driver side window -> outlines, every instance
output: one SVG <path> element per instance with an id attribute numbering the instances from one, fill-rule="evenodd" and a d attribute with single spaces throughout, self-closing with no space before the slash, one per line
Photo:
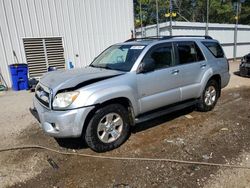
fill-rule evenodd
<path id="1" fill-rule="evenodd" d="M 167 44 L 169 45 L 163 45 L 153 48 L 145 57 L 145 61 L 150 60 L 152 61 L 153 60 L 155 64 L 155 70 L 165 68 L 172 66 L 173 58 L 173 49 L 171 44 Z"/>

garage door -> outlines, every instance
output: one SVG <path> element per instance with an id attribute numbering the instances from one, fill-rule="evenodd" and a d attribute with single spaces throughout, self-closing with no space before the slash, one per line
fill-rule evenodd
<path id="1" fill-rule="evenodd" d="M 65 67 L 64 51 L 61 37 L 53 37 L 51 38 L 24 38 L 23 40 L 26 57 L 27 62 L 29 70 L 29 77 L 32 78 L 37 78 L 41 77 L 44 73 L 46 73 L 49 67 L 55 67 L 58 69 L 64 69 Z"/>

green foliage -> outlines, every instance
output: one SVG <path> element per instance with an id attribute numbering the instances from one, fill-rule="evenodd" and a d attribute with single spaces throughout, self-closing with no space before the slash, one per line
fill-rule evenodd
<path id="1" fill-rule="evenodd" d="M 206 22 L 206 0 L 173 0 L 173 12 L 177 12 L 177 16 L 172 19 L 178 21 L 183 21 Z M 233 6 L 232 0 L 210 0 L 209 11 L 209 23 L 235 23 L 235 12 Z M 138 27 L 140 26 L 140 1 L 142 5 L 142 20 L 143 26 L 147 25 L 156 24 L 156 0 L 138 0 L 134 0 L 135 18 L 135 26 Z M 239 24 L 250 24 L 250 0 L 246 0 L 241 6 L 241 10 L 239 20 Z M 165 17 L 165 14 L 169 12 L 169 0 L 158 0 L 159 10 L 159 23 L 165 22 L 170 19 Z"/>

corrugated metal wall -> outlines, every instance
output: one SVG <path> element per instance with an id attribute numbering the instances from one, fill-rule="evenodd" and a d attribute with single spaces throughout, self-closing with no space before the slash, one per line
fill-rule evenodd
<path id="1" fill-rule="evenodd" d="M 134 28 L 133 17 L 133 0 L 0 0 L 0 70 L 10 87 L 10 79 L 8 65 L 16 62 L 13 53 L 14 50 L 20 63 L 26 63 L 23 42 L 23 37 L 40 37 L 61 36 L 63 39 L 66 61 L 72 61 L 76 67 L 82 67 L 90 63 L 95 56 L 111 44 L 128 39 L 131 35 L 130 30 Z"/>
<path id="2" fill-rule="evenodd" d="M 233 24 L 222 24 L 210 23 L 209 26 L 209 35 L 220 42 L 221 43 L 224 50 L 227 58 L 233 58 L 234 35 L 234 31 L 235 25 Z M 205 35 L 205 23 L 191 22 L 173 22 L 173 35 Z M 250 26 L 248 25 L 239 25 L 238 28 L 238 35 L 237 44 L 238 42 L 237 51 L 237 57 L 241 57 L 245 55 L 250 52 Z M 146 36 L 156 36 L 156 25 L 152 25 L 144 28 L 143 29 Z M 169 29 L 169 22 L 165 22 L 167 23 L 161 23 L 160 26 L 160 35 L 168 35 L 170 34 Z M 136 34 L 137 32 L 137 36 L 141 36 L 140 28 L 138 28 Z"/>

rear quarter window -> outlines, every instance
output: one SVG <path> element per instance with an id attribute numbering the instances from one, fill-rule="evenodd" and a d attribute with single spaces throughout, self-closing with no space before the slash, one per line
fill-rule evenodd
<path id="1" fill-rule="evenodd" d="M 208 50 L 215 56 L 213 57 L 219 58 L 223 58 L 224 56 L 225 58 L 224 53 L 219 43 L 215 42 L 202 42 L 203 45 L 208 48 Z"/>

